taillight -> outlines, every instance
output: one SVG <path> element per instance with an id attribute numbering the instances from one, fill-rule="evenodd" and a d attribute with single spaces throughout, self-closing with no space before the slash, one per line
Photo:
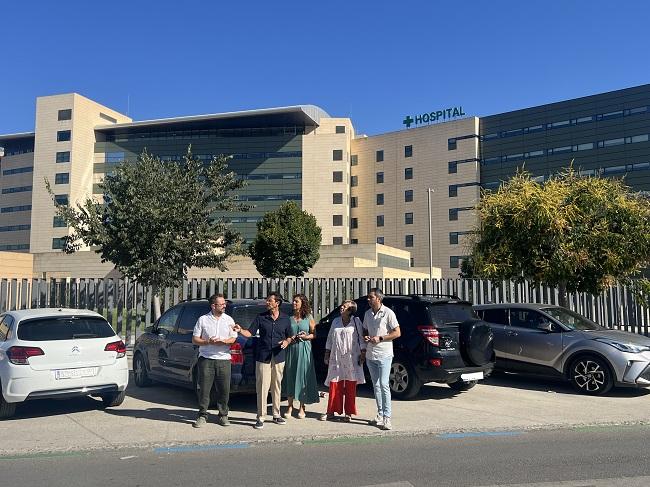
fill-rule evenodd
<path id="1" fill-rule="evenodd" d="M 119 341 L 108 343 L 105 347 L 105 351 L 113 351 L 117 353 L 116 359 L 117 358 L 121 358 L 125 357 L 126 353 L 126 347 L 123 341 L 121 340 Z"/>
<path id="2" fill-rule="evenodd" d="M 438 359 L 440 358 L 436 359 L 429 359 L 429 364 L 433 366 L 437 366 L 438 367 L 442 365 L 442 359 Z"/>
<path id="3" fill-rule="evenodd" d="M 242 365 L 244 361 L 242 346 L 236 342 L 230 345 L 231 363 L 233 365 Z"/>
<path id="4" fill-rule="evenodd" d="M 429 341 L 429 343 L 435 346 L 439 346 L 439 331 L 435 327 L 431 326 L 417 326 L 417 329 L 423 337 Z"/>
<path id="5" fill-rule="evenodd" d="M 11 346 L 7 351 L 7 355 L 11 363 L 18 365 L 28 365 L 29 363 L 28 358 L 35 356 L 40 356 L 44 355 L 44 351 L 41 348 L 37 347 Z"/>

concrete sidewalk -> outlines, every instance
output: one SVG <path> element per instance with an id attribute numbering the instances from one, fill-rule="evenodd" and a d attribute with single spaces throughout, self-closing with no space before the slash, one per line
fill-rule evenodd
<path id="1" fill-rule="evenodd" d="M 60 452 L 99 449 L 128 448 L 263 441 L 301 441 L 350 436 L 437 434 L 465 431 L 506 431 L 543 428 L 548 429 L 596 425 L 649 423 L 650 390 L 619 389 L 605 397 L 588 397 L 575 394 L 568 384 L 508 375 L 490 378 L 469 391 L 459 394 L 446 386 L 435 384 L 424 386 L 419 397 L 411 401 L 393 401 L 393 431 L 382 432 L 366 422 L 376 414 L 369 386 L 360 387 L 358 400 L 359 416 L 350 423 L 317 421 L 318 416 L 325 410 L 327 397 L 322 398 L 321 403 L 309 406 L 306 419 L 291 418 L 284 426 L 267 423 L 262 431 L 253 429 L 256 405 L 255 397 L 251 395 L 231 398 L 231 427 L 223 428 L 214 423 L 215 416 L 203 429 L 191 428 L 197 409 L 194 393 L 186 389 L 165 385 L 137 388 L 132 382 L 122 407 L 100 410 L 98 400 L 83 398 L 64 401 L 34 401 L 18 406 L 16 418 L 0 422 L 4 440 L 0 443 L 0 453 L 13 455 L 43 452 Z"/>

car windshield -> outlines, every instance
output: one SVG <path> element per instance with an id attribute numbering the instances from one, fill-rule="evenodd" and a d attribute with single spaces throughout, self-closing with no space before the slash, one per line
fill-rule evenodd
<path id="1" fill-rule="evenodd" d="M 107 321 L 102 318 L 96 317 L 58 317 L 54 318 L 44 318 L 25 321 L 20 323 L 17 330 L 17 335 L 19 339 L 27 341 L 46 341 L 80 339 L 101 338 L 114 337 L 115 333 Z"/>
<path id="2" fill-rule="evenodd" d="M 574 330 L 592 331 L 602 329 L 599 325 L 585 317 L 571 310 L 559 307 L 551 307 L 547 308 L 543 308 L 540 310 L 556 319 L 569 329 Z"/>

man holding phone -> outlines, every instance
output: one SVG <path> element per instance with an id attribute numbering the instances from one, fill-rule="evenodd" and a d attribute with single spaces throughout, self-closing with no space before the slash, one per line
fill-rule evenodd
<path id="1" fill-rule="evenodd" d="M 226 301 L 222 294 L 215 294 L 209 298 L 211 311 L 198 319 L 193 331 L 192 343 L 199 346 L 199 358 L 198 362 L 199 408 L 198 416 L 193 426 L 199 428 L 206 424 L 210 399 L 210 392 L 214 384 L 217 394 L 217 406 L 219 414 L 216 422 L 222 426 L 230 426 L 228 418 L 231 375 L 231 362 L 230 345 L 236 342 L 237 334 L 233 329 L 234 320 L 225 313 Z"/>

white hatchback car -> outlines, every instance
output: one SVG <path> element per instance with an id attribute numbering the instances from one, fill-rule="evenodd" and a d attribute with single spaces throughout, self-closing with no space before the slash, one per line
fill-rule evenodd
<path id="1" fill-rule="evenodd" d="M 56 399 L 88 395 L 101 398 L 104 406 L 119 406 L 124 400 L 129 375 L 125 344 L 101 315 L 89 310 L 43 308 L 27 310 L 10 311 L 0 315 L 0 419 L 13 416 L 17 404 L 26 400 L 43 399 Z"/>

